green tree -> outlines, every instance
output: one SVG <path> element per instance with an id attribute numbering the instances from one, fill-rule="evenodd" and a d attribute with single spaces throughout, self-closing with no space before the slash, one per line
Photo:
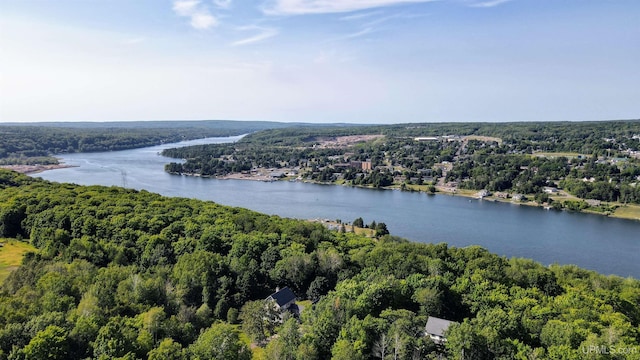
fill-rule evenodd
<path id="1" fill-rule="evenodd" d="M 173 339 L 168 338 L 161 341 L 159 345 L 148 353 L 148 360 L 186 360 L 187 358 L 185 352 L 180 344 L 175 342 Z"/>
<path id="2" fill-rule="evenodd" d="M 346 340 L 338 340 L 334 345 L 331 352 L 333 360 L 364 360 L 364 356 L 360 353 L 354 348 L 353 344 Z"/>
<path id="3" fill-rule="evenodd" d="M 390 234 L 389 233 L 387 226 L 384 222 L 379 222 L 375 227 L 376 233 L 374 234 L 378 237 L 386 235 Z"/>
<path id="4" fill-rule="evenodd" d="M 141 356 L 147 352 L 142 352 L 137 342 L 138 334 L 138 329 L 133 324 L 133 319 L 121 317 L 113 317 L 100 329 L 93 345 L 94 349 L 94 356 L 98 358 L 103 357 L 122 357 L 131 354 L 142 353 Z"/>
<path id="5" fill-rule="evenodd" d="M 198 338 L 188 349 L 192 359 L 199 360 L 247 360 L 251 359 L 251 351 L 240 339 L 239 332 L 234 326 L 224 323 L 218 323 L 213 325 L 202 333 Z"/>
<path id="6" fill-rule="evenodd" d="M 37 333 L 31 341 L 24 347 L 23 352 L 25 360 L 56 359 L 68 359 L 69 353 L 69 343 L 67 337 L 67 332 L 59 326 L 51 325 L 44 330 Z"/>
<path id="7" fill-rule="evenodd" d="M 279 316 L 272 303 L 264 300 L 258 300 L 245 303 L 240 312 L 239 318 L 242 323 L 242 329 L 252 340 L 259 344 L 264 342 L 268 336 L 272 334 L 279 318 Z"/>
<path id="8" fill-rule="evenodd" d="M 283 324 L 278 333 L 278 337 L 271 341 L 266 348 L 267 359 L 272 360 L 295 360 L 297 355 L 298 348 L 301 342 L 301 336 L 299 328 L 298 320 L 294 318 L 290 318 Z"/>

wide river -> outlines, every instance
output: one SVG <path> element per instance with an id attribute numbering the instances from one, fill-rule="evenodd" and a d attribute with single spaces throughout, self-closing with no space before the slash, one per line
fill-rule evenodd
<path id="1" fill-rule="evenodd" d="M 367 224 L 373 221 L 386 223 L 391 233 L 418 242 L 446 242 L 454 246 L 480 245 L 499 255 L 531 258 L 546 265 L 553 263 L 573 264 L 603 273 L 640 278 L 640 222 L 587 214 L 557 211 L 509 204 L 475 200 L 447 195 L 432 195 L 386 190 L 376 190 L 330 185 L 320 185 L 296 182 L 264 182 L 241 180 L 220 180 L 171 175 L 164 172 L 163 165 L 174 160 L 158 155 L 165 148 L 198 144 L 237 141 L 240 137 L 205 139 L 138 149 L 114 152 L 69 154 L 61 156 L 65 163 L 77 167 L 53 170 L 34 175 L 48 180 L 86 185 L 114 185 L 146 190 L 166 195 L 211 200 L 221 204 L 247 208 L 269 214 L 302 219 L 339 219 L 349 222 L 361 216 Z"/>

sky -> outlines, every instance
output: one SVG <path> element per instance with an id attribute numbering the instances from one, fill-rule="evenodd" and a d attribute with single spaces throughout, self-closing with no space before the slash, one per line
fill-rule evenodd
<path id="1" fill-rule="evenodd" d="M 0 122 L 176 120 L 257 120 L 308 122 L 390 123 L 464 121 L 572 121 L 640 118 L 640 0 L 155 0 L 0 0 Z"/>

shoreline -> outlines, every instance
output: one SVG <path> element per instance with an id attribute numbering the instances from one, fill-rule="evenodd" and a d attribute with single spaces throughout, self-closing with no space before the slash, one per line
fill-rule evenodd
<path id="1" fill-rule="evenodd" d="M 397 184 L 392 186 L 378 188 L 384 190 L 392 190 L 422 193 L 430 195 L 444 195 L 464 197 L 469 199 L 482 200 L 522 206 L 528 206 L 542 208 L 549 210 L 552 209 L 548 204 L 538 204 L 532 201 L 522 202 L 516 202 L 509 199 L 504 199 L 491 196 L 480 198 L 476 195 L 478 191 L 468 190 L 453 189 L 446 187 L 436 186 L 437 191 L 433 193 L 417 189 L 405 190 L 400 190 Z M 321 182 L 310 180 L 302 180 L 289 177 L 279 178 L 274 178 L 267 175 L 259 174 L 248 174 L 234 173 L 221 176 L 215 176 L 184 173 L 169 173 L 173 175 L 180 175 L 215 179 L 220 180 L 242 180 L 268 182 L 281 181 L 292 181 L 323 185 L 331 185 L 357 187 L 364 189 L 375 189 L 374 187 L 348 184 L 340 184 L 333 182 Z M 640 221 L 640 215 L 636 216 L 623 214 L 616 214 L 617 211 L 611 214 L 594 211 L 584 210 L 579 213 L 599 215 L 613 218 Z M 635 208 L 635 205 L 623 204 L 616 204 L 619 208 L 631 206 Z M 569 210 L 560 210 L 563 211 L 571 211 Z"/>
<path id="2" fill-rule="evenodd" d="M 51 165 L 0 165 L 0 168 L 2 168 L 18 172 L 24 174 L 33 174 L 40 173 L 45 171 L 58 169 L 78 167 L 77 165 L 59 164 L 53 164 Z"/>

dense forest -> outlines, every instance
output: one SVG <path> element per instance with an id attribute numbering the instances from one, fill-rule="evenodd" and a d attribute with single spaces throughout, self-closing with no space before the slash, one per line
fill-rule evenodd
<path id="1" fill-rule="evenodd" d="M 137 148 L 206 137 L 218 137 L 239 135 L 265 129 L 291 126 L 291 124 L 269 122 L 211 121 L 179 121 L 171 122 L 154 121 L 150 122 L 70 123 L 0 124 L 0 164 L 54 164 L 58 161 L 50 155 L 65 153 L 111 151 Z"/>
<path id="2" fill-rule="evenodd" d="M 30 242 L 37 250 L 25 256 L 21 266 L 10 274 L 0 289 L 0 359 L 340 359 L 435 359 L 441 356 L 453 359 L 640 359 L 640 280 L 602 275 L 573 266 L 545 266 L 526 259 L 499 257 L 477 246 L 454 248 L 430 238 L 431 243 L 412 243 L 384 233 L 372 238 L 341 230 L 329 230 L 321 224 L 266 215 L 192 199 L 162 197 L 151 193 L 120 188 L 49 183 L 0 169 L 0 237 Z M 265 298 L 277 287 L 290 287 L 297 294 L 301 315 L 279 315 Z M 428 315 L 452 320 L 445 347 L 437 346 L 423 334 Z"/>
<path id="3" fill-rule="evenodd" d="M 616 149 L 619 144 L 604 139 L 625 139 L 624 146 L 636 151 L 640 149 L 640 138 L 632 138 L 640 133 L 640 120 L 622 121 L 564 122 L 523 122 L 501 123 L 416 123 L 370 126 L 351 126 L 318 128 L 304 127 L 292 127 L 255 133 L 244 140 L 255 144 L 297 146 L 326 137 L 330 137 L 363 134 L 380 134 L 389 137 L 417 137 L 455 135 L 467 136 L 471 135 L 496 137 L 500 138 L 514 150 L 530 153 L 535 150 L 565 152 L 575 152 L 589 154 L 596 152 L 604 153 L 609 149 Z"/>

